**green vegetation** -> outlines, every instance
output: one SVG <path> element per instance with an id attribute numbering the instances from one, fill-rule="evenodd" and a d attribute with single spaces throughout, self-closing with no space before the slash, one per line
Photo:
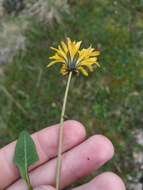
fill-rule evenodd
<path id="1" fill-rule="evenodd" d="M 101 50 L 101 55 L 100 60 L 101 68 L 92 73 L 87 80 L 82 76 L 73 78 L 69 95 L 69 102 L 67 108 L 67 119 L 73 119 L 81 121 L 86 127 L 89 135 L 97 133 L 103 134 L 110 138 L 115 146 L 116 154 L 112 162 L 105 166 L 104 170 L 108 169 L 116 172 L 126 179 L 130 175 L 136 175 L 136 169 L 132 161 L 133 151 L 137 151 L 140 147 L 136 144 L 133 132 L 137 129 L 142 127 L 143 123 L 142 117 L 143 111 L 143 51 L 143 12 L 143 2 L 140 0 L 129 1 L 131 0 L 121 0 L 117 1 L 109 0 L 81 0 L 77 1 L 71 1 L 70 6 L 70 14 L 63 15 L 63 22 L 60 24 L 56 24 L 51 28 L 35 20 L 25 34 L 27 38 L 26 51 L 19 51 L 11 64 L 0 66 L 0 142 L 1 146 L 17 138 L 20 131 L 26 129 L 31 133 L 52 124 L 59 122 L 59 118 L 66 81 L 59 73 L 59 69 L 55 67 L 46 69 L 48 62 L 48 57 L 51 53 L 49 47 L 58 45 L 59 41 L 67 36 L 71 37 L 72 39 L 83 40 L 85 46 L 91 44 Z"/>

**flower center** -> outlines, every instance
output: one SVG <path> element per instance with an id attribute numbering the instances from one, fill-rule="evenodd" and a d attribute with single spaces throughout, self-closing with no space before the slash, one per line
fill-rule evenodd
<path id="1" fill-rule="evenodd" d="M 68 62 L 69 71 L 76 71 L 77 61 L 79 57 L 78 51 L 73 58 L 69 57 Z"/>

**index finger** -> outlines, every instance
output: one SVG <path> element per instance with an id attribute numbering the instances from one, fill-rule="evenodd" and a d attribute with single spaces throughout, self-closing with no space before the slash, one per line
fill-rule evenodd
<path id="1" fill-rule="evenodd" d="M 33 134 L 32 137 L 35 143 L 37 151 L 39 156 L 39 161 L 30 169 L 32 169 L 38 166 L 52 158 L 56 156 L 57 152 L 58 133 L 59 125 L 59 124 L 52 126 L 44 129 L 38 132 Z M 13 142 L 0 150 L 0 189 L 3 189 L 8 186 L 16 180 L 19 176 L 18 170 L 17 169 L 13 162 L 14 151 L 16 142 Z M 85 130 L 83 126 L 79 122 L 75 121 L 66 121 L 64 124 L 64 137 L 63 148 L 63 152 L 82 142 L 84 140 L 85 136 Z"/>

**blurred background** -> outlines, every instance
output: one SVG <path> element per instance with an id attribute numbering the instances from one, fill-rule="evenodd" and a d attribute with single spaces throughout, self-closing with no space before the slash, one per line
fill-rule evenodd
<path id="1" fill-rule="evenodd" d="M 115 172 L 123 178 L 127 185 L 128 190 L 142 190 L 143 186 L 143 44 L 143 0 L 68 0 L 0 0 L 0 147 L 2 147 L 18 137 L 18 135 L 24 128 L 31 133 L 52 124 L 58 123 L 60 115 L 66 81 L 66 77 L 60 75 L 58 66 L 49 69 L 45 68 L 49 61 L 48 58 L 51 55 L 50 46 L 57 46 L 59 42 L 68 36 L 76 40 L 82 40 L 85 47 L 91 44 L 101 51 L 100 61 L 101 67 L 94 72 L 87 78 L 81 76 L 73 78 L 70 90 L 66 118 L 78 120 L 86 126 L 88 136 L 95 134 L 102 134 L 111 139 L 115 147 L 115 155 L 113 159 L 100 170 L 85 178 L 77 182 L 75 185 L 81 184 L 85 182 L 102 171 L 110 170 Z"/>

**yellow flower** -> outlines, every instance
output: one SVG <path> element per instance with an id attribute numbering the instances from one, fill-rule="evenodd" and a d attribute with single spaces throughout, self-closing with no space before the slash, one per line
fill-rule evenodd
<path id="1" fill-rule="evenodd" d="M 80 47 L 82 42 L 81 41 L 75 42 L 77 41 L 71 41 L 71 39 L 69 38 L 67 38 L 66 42 L 61 41 L 60 46 L 59 44 L 58 48 L 51 47 L 52 50 L 55 51 L 55 54 L 49 58 L 52 61 L 48 64 L 48 68 L 49 67 L 57 63 L 60 64 L 61 64 L 61 73 L 62 75 L 66 75 L 70 73 L 68 72 L 73 72 L 78 74 L 81 72 L 83 75 L 88 76 L 88 71 L 92 72 L 93 70 L 93 65 L 95 65 L 100 66 L 98 62 L 97 61 L 97 56 L 99 56 L 100 52 L 91 47 L 91 46 L 85 49 L 85 48 L 80 50 Z"/>

